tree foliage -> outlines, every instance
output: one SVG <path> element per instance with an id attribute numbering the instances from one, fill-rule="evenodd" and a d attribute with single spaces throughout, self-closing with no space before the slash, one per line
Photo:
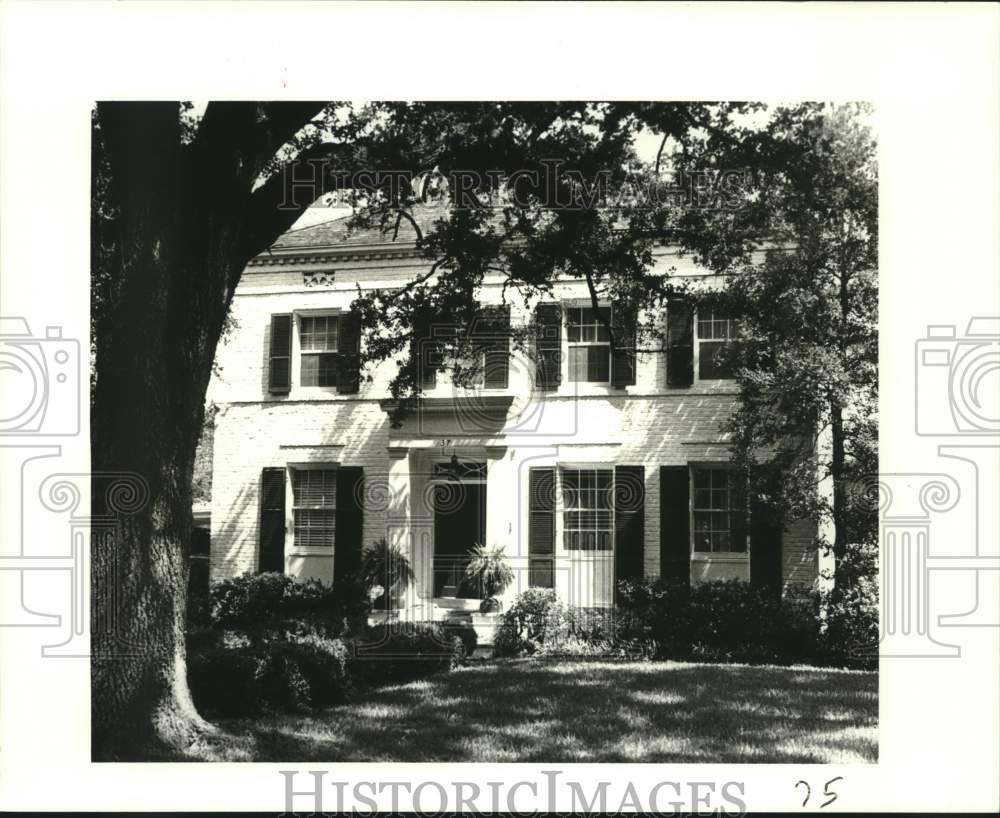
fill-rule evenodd
<path id="1" fill-rule="evenodd" d="M 814 437 L 813 422 L 838 428 L 843 450 L 830 465 L 839 490 L 872 459 L 875 213 L 871 147 L 853 111 L 805 105 L 767 111 L 759 104 L 538 102 L 349 104 L 321 102 L 212 102 L 202 111 L 187 103 L 100 103 L 94 117 L 92 234 L 93 328 L 92 460 L 94 473 L 133 473 L 145 480 L 150 503 L 134 515 L 118 515 L 116 533 L 94 547 L 92 702 L 95 758 L 133 758 L 153 742 L 182 748 L 208 727 L 195 714 L 184 677 L 184 554 L 190 530 L 191 482 L 208 381 L 234 293 L 248 260 L 270 248 L 312 202 L 331 192 L 347 197 L 357 226 L 377 224 L 393 237 L 404 223 L 412 229 L 429 270 L 399 288 L 360 293 L 352 306 L 362 317 L 367 362 L 395 359 L 400 363 L 391 389 L 404 405 L 421 391 L 408 344 L 421 321 L 469 322 L 477 315 L 476 293 L 488 272 L 502 272 L 505 297 L 529 300 L 550 290 L 557 274 L 585 281 L 593 301 L 612 299 L 641 326 L 607 328 L 614 346 L 636 329 L 640 345 L 657 346 L 661 311 L 669 298 L 686 289 L 668 270 L 653 269 L 654 243 L 676 242 L 718 271 L 741 271 L 728 295 L 745 310 L 741 387 L 746 407 L 733 423 L 735 446 L 746 456 L 791 430 Z M 448 184 L 449 202 L 429 224 L 418 212 L 429 192 Z M 640 156 L 635 144 L 640 135 L 660 141 L 656 159 Z M 752 251 L 769 243 L 793 248 L 759 261 Z M 806 463 L 806 449 L 788 454 L 790 466 Z M 842 519 L 843 498 L 830 513 Z"/>
<path id="2" fill-rule="evenodd" d="M 729 354 L 739 373 L 740 403 L 728 425 L 737 459 L 754 478 L 753 487 L 792 517 L 808 517 L 833 524 L 833 547 L 839 564 L 848 562 L 848 544 L 872 546 L 877 536 L 877 519 L 869 491 L 877 466 L 877 400 L 878 396 L 877 283 L 878 206 L 875 143 L 866 119 L 870 113 L 866 106 L 804 104 L 776 109 L 767 127 L 757 133 L 739 134 L 732 145 L 718 149 L 719 161 L 736 162 L 755 155 L 752 177 L 737 216 L 690 213 L 684 218 L 694 246 L 728 278 L 723 303 L 740 320 L 738 341 Z M 766 480 L 758 465 L 769 458 L 781 466 L 783 480 Z M 825 479 L 832 485 L 831 493 L 820 490 Z"/>

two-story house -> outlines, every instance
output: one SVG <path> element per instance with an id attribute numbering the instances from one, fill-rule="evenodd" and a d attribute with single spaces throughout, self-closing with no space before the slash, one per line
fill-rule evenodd
<path id="1" fill-rule="evenodd" d="M 358 324 L 348 309 L 358 289 L 399 287 L 427 270 L 403 224 L 396 239 L 375 230 L 349 232 L 343 219 L 291 231 L 248 265 L 233 301 L 234 328 L 218 351 L 218 374 L 211 390 L 216 404 L 211 512 L 211 575 L 214 580 L 250 571 L 279 571 L 329 582 L 358 565 L 362 547 L 384 536 L 407 552 L 415 574 L 402 615 L 436 620 L 463 603 L 456 598 L 466 554 L 473 544 L 503 545 L 517 578 L 508 596 L 528 586 L 555 587 L 570 604 L 599 608 L 611 604 L 616 579 L 658 577 L 685 582 L 738 578 L 791 594 L 811 585 L 817 576 L 815 529 L 803 521 L 780 526 L 747 508 L 729 464 L 730 450 L 719 430 L 736 397 L 736 385 L 715 355 L 734 327 L 724 316 L 676 305 L 665 317 L 666 346 L 658 350 L 610 349 L 607 330 L 615 305 L 603 301 L 596 313 L 583 281 L 556 281 L 553 295 L 536 304 L 504 303 L 501 277 L 486 282 L 479 297 L 484 309 L 483 372 L 474 384 L 458 388 L 433 353 L 435 328 L 426 328 L 428 354 L 420 353 L 423 399 L 396 427 L 387 385 L 398 365 L 391 359 L 373 369 L 370 381 L 357 373 Z M 682 276 L 709 276 L 675 249 L 660 247 L 655 261 Z M 511 348 L 504 329 L 532 321 L 539 331 L 526 353 Z"/>

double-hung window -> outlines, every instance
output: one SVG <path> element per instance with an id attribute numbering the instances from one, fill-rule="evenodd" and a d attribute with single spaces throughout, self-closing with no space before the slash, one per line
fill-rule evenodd
<path id="1" fill-rule="evenodd" d="M 334 544 L 336 507 L 336 469 L 297 468 L 292 471 L 294 540 L 295 547 L 310 548 L 332 548 Z"/>
<path id="2" fill-rule="evenodd" d="M 736 337 L 737 322 L 718 310 L 706 306 L 698 310 L 696 325 L 697 329 L 698 359 L 698 376 L 699 380 L 720 379 L 732 379 L 735 375 L 732 365 L 722 359 L 723 348 Z"/>
<path id="3" fill-rule="evenodd" d="M 694 553 L 745 553 L 747 549 L 746 532 L 746 513 L 742 493 L 738 490 L 737 471 L 724 467 L 692 467 L 693 500 L 692 505 L 693 526 L 692 527 Z"/>
<path id="4" fill-rule="evenodd" d="M 610 342 L 608 328 L 611 322 L 611 307 L 601 307 L 595 310 L 591 307 L 567 307 L 566 312 L 566 325 L 569 360 L 569 381 L 575 382 L 608 383 L 610 379 Z"/>
<path id="5" fill-rule="evenodd" d="M 562 476 L 564 549 L 578 551 L 603 551 L 613 549 L 613 491 L 614 471 L 609 469 L 563 469 Z"/>
<path id="6" fill-rule="evenodd" d="M 304 315 L 299 317 L 299 332 L 301 356 L 301 386 L 330 387 L 337 385 L 338 352 L 339 340 L 339 318 L 335 315 L 310 316 Z"/>

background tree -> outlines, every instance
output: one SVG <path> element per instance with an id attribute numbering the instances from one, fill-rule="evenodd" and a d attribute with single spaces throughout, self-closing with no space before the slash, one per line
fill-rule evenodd
<path id="1" fill-rule="evenodd" d="M 739 207 L 730 213 L 686 213 L 683 218 L 684 241 L 727 278 L 724 306 L 740 319 L 738 341 L 728 355 L 738 371 L 740 402 L 728 425 L 737 459 L 751 479 L 753 490 L 789 518 L 806 517 L 828 524 L 833 539 L 820 537 L 819 547 L 833 549 L 837 590 L 850 589 L 858 571 L 872 571 L 878 519 L 868 491 L 877 468 L 877 262 L 878 210 L 875 141 L 866 121 L 871 112 L 862 104 L 833 106 L 812 103 L 777 108 L 763 127 L 728 130 L 722 137 L 709 134 L 689 149 L 688 162 L 743 165 L 752 171 Z M 761 470 L 763 462 L 772 461 L 779 469 Z"/>

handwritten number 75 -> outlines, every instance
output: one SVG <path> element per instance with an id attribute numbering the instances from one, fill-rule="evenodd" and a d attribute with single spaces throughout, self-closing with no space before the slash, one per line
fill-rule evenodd
<path id="1" fill-rule="evenodd" d="M 838 795 L 830 789 L 831 785 L 838 781 L 843 780 L 843 776 L 838 776 L 826 782 L 824 788 L 823 795 L 828 799 L 821 804 L 819 808 L 824 808 L 837 800 Z M 798 788 L 802 784 L 805 788 L 805 798 L 802 803 L 802 807 L 806 807 L 809 802 L 811 795 L 811 788 L 807 781 L 799 780 L 794 787 Z"/>

